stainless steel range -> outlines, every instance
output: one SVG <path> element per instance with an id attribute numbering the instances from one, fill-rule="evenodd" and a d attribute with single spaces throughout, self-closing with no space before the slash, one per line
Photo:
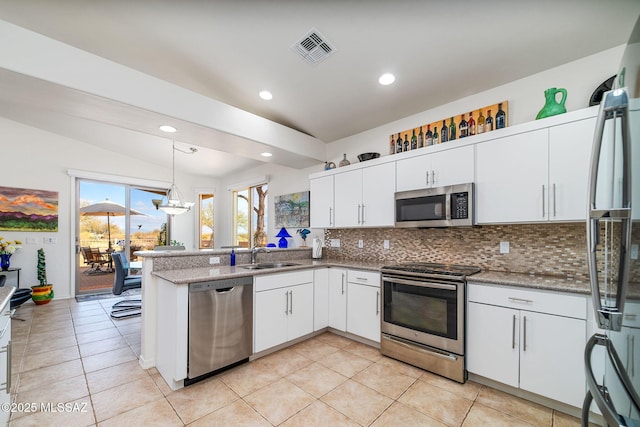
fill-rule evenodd
<path id="1" fill-rule="evenodd" d="M 428 263 L 407 263 L 382 267 L 382 289 L 383 315 L 381 321 L 381 352 L 385 355 L 411 364 L 462 383 L 466 381 L 466 374 L 464 357 L 465 349 L 465 307 L 466 277 L 480 271 L 479 267 Z"/>

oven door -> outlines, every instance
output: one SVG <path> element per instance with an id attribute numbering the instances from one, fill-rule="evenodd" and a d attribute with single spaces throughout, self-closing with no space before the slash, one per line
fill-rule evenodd
<path id="1" fill-rule="evenodd" d="M 412 278 L 405 278 L 390 276 L 383 276 L 383 315 L 381 323 L 381 332 L 460 355 L 464 355 L 464 283 L 454 283 L 443 281 L 419 280 Z"/>

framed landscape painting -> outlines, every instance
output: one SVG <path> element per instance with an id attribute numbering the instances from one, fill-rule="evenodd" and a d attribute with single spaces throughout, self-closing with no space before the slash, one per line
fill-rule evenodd
<path id="1" fill-rule="evenodd" d="M 310 191 L 294 193 L 275 197 L 275 223 L 276 227 L 309 227 L 310 223 L 310 207 L 309 203 Z"/>
<path id="2" fill-rule="evenodd" d="M 0 230 L 9 231 L 20 231 L 53 232 L 58 231 L 58 192 L 42 190 L 8 187 L 0 186 Z"/>

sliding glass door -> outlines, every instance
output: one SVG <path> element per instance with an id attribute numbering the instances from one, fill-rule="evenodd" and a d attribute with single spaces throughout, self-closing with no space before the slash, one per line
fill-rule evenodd
<path id="1" fill-rule="evenodd" d="M 165 190 L 105 182 L 78 179 L 77 187 L 76 264 L 76 295 L 111 292 L 114 276 L 111 253 L 115 251 L 124 251 L 129 261 L 134 258 L 133 251 L 151 249 L 157 245 L 164 245 L 168 240 L 168 216 L 163 212 L 155 208 L 151 201 L 165 194 Z"/>

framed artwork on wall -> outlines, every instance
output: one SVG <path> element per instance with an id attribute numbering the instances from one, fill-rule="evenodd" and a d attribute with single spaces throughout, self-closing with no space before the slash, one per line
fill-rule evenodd
<path id="1" fill-rule="evenodd" d="M 275 198 L 275 223 L 276 227 L 310 227 L 310 192 L 306 191 L 277 196 Z"/>
<path id="2" fill-rule="evenodd" d="M 0 230 L 7 231 L 58 232 L 58 192 L 43 190 L 8 187 L 0 186 Z"/>

